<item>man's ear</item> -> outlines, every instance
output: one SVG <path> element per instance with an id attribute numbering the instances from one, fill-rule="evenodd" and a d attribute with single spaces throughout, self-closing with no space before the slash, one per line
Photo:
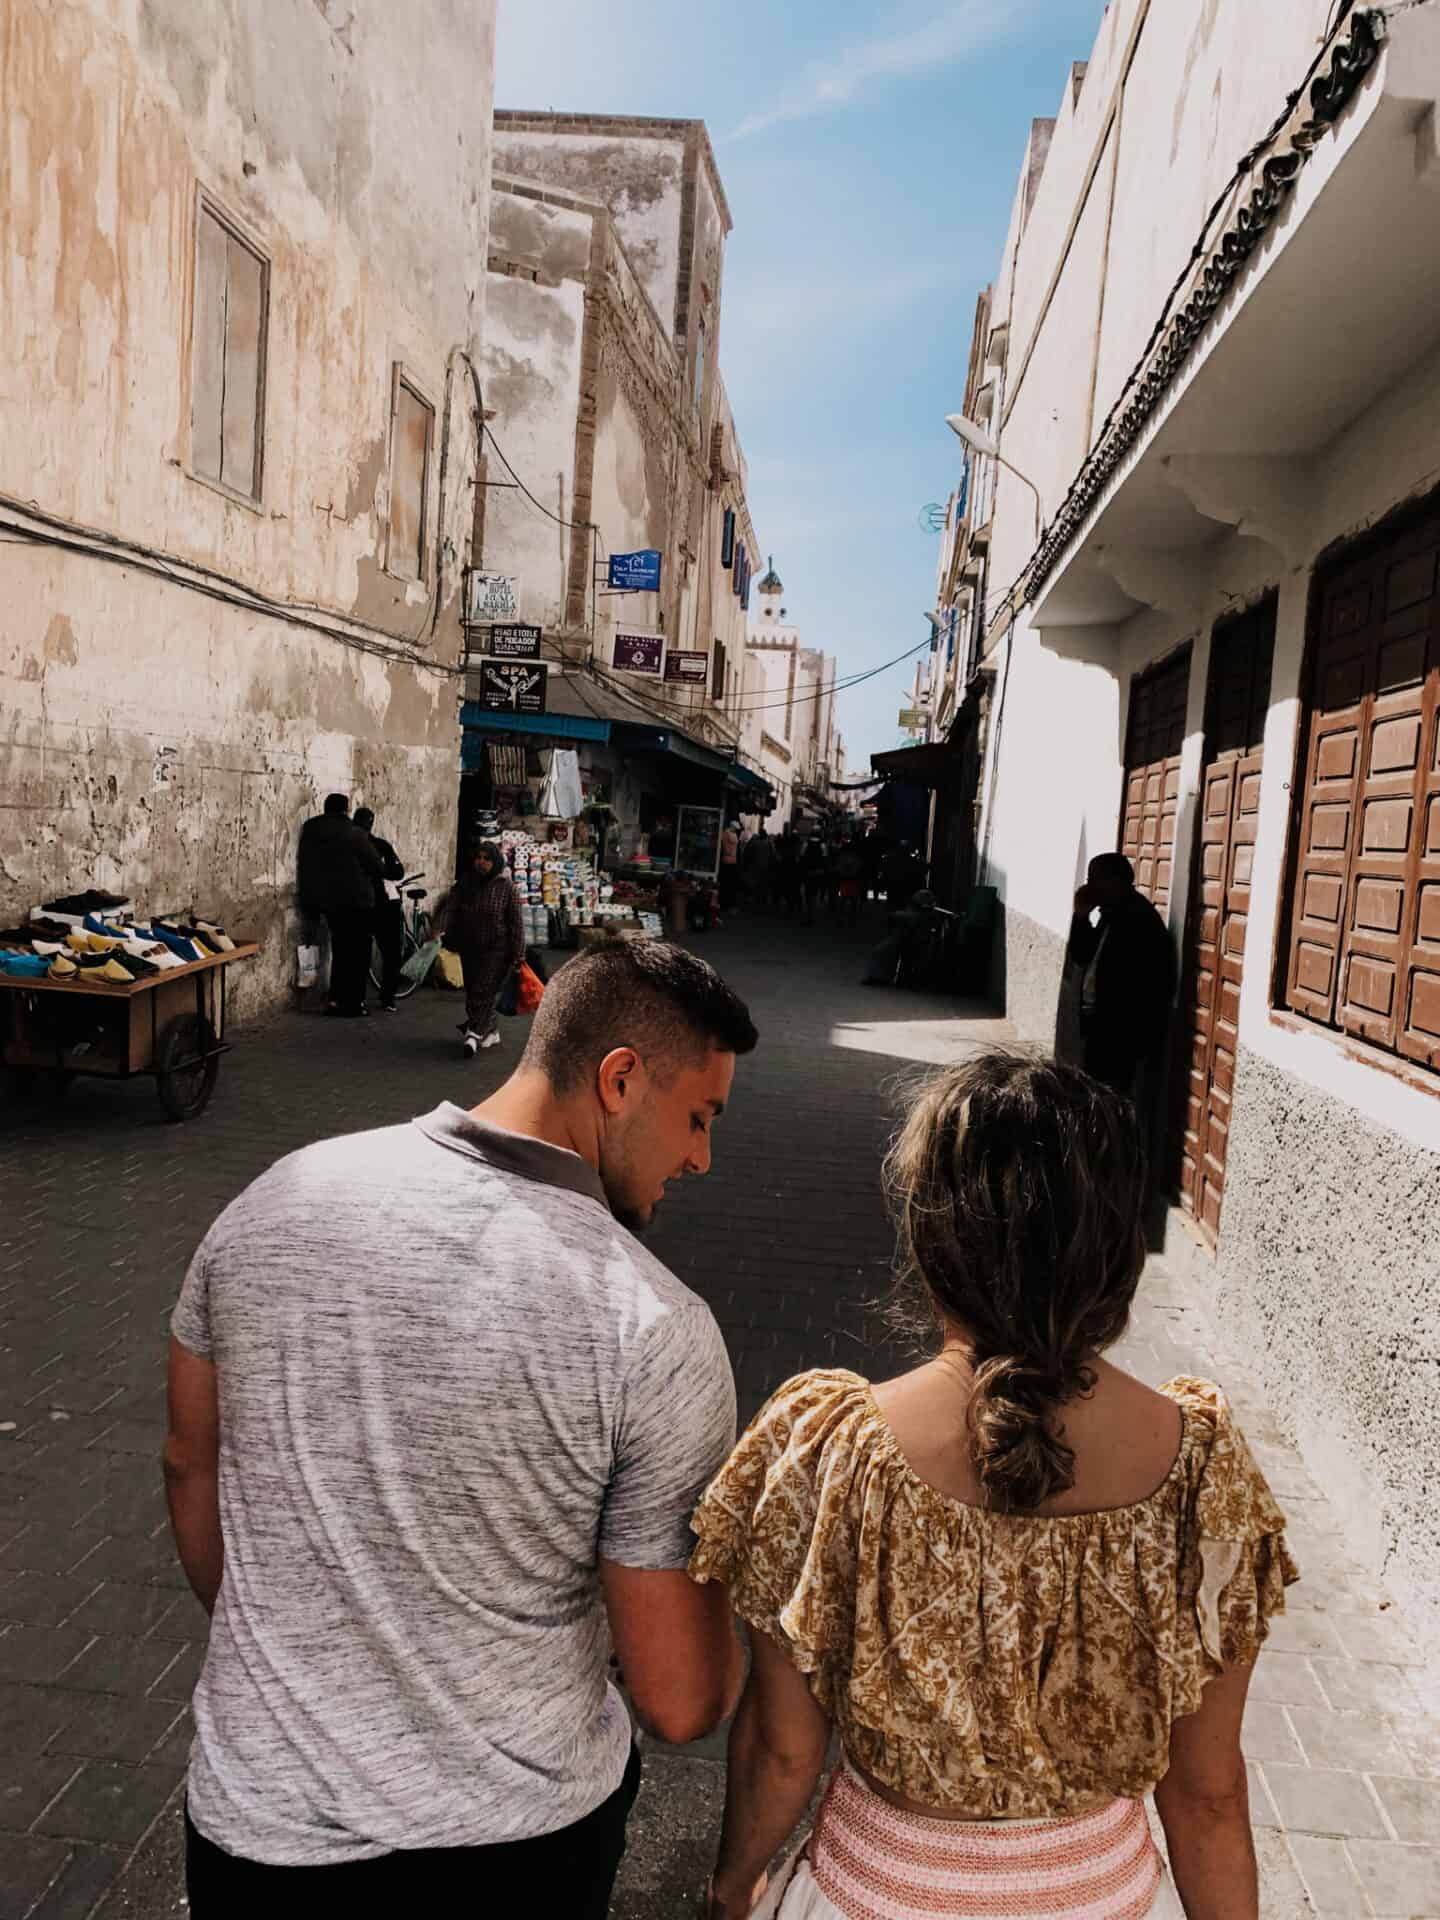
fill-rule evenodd
<path id="1" fill-rule="evenodd" d="M 603 1109 L 609 1115 L 619 1115 L 632 1097 L 631 1089 L 637 1075 L 643 1074 L 643 1067 L 638 1054 L 631 1047 L 614 1048 L 601 1062 L 597 1074 L 597 1088 Z"/>

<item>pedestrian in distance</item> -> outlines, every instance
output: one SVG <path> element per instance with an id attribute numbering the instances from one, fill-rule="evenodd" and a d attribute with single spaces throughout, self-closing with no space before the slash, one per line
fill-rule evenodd
<path id="1" fill-rule="evenodd" d="M 499 847 L 488 840 L 476 846 L 467 872 L 456 884 L 438 910 L 437 931 L 443 946 L 459 953 L 463 971 L 467 1013 L 461 1028 L 463 1050 L 468 1057 L 500 1044 L 494 1004 L 507 974 L 525 961 L 524 921 L 518 896 Z"/>
<path id="2" fill-rule="evenodd" d="M 297 893 L 302 912 L 310 918 L 323 919 L 329 931 L 331 952 L 327 1013 L 352 1019 L 366 1014 L 367 977 L 373 933 L 377 887 L 383 876 L 383 860 L 369 837 L 349 818 L 349 796 L 334 792 L 326 797 L 322 813 L 305 821 L 300 832 L 297 866 Z"/>
<path id="3" fill-rule="evenodd" d="M 759 905 L 768 904 L 775 849 L 775 845 L 762 822 L 755 833 L 747 841 L 741 855 L 742 881 L 747 898 Z"/>
<path id="4" fill-rule="evenodd" d="M 752 1666 L 729 1740 L 729 1781 L 710 1920 L 833 1920 L 866 1914 L 921 1920 L 937 1914 L 1086 1916 L 1086 1920 L 1256 1920 L 1259 1899 L 1240 1732 L 1251 1670 L 1297 1571 L 1284 1542 L 1284 1520 L 1217 1385 L 1183 1377 L 1154 1392 L 1104 1357 L 1124 1332 L 1143 1261 L 1144 1154 L 1132 1105 L 1075 1068 L 995 1052 L 943 1070 L 916 1096 L 887 1168 L 921 1329 L 931 1332 L 933 1358 L 875 1387 L 853 1371 L 823 1369 L 791 1379 L 764 1408 L 699 1506 L 692 1577 L 722 1584 L 750 1630 Z M 767 1891 L 764 1871 L 806 1811 L 835 1732 L 843 1754 L 803 1848 Z M 1173 1885 L 1150 1835 L 1143 1799 L 1153 1790 L 1167 1838 Z"/>
<path id="5" fill-rule="evenodd" d="M 186 1819 L 189 1909 L 195 1920 L 246 1913 L 525 1914 L 604 1920 L 641 1769 L 625 1707 L 606 1670 L 612 1645 L 641 1724 L 663 1741 L 698 1739 L 734 1706 L 742 1663 L 724 1595 L 687 1579 L 693 1506 L 735 1439 L 735 1385 L 713 1313 L 638 1242 L 671 1184 L 710 1169 L 712 1130 L 756 1034 L 745 1006 L 704 961 L 678 947 L 611 940 L 576 956 L 550 982 L 515 1075 L 470 1113 L 448 1103 L 410 1123 L 313 1144 L 273 1166 L 223 1213 L 193 1259 L 172 1322 L 166 1479 L 179 1558 L 212 1623 L 196 1699 Z"/>
<path id="6" fill-rule="evenodd" d="M 804 841 L 799 860 L 802 904 L 802 925 L 813 926 L 820 906 L 825 898 L 829 882 L 829 851 L 822 837 L 817 833 L 810 836 Z"/>
<path id="7" fill-rule="evenodd" d="M 718 884 L 720 911 L 724 914 L 733 912 L 738 904 L 740 885 L 740 835 L 737 821 L 730 821 L 725 827 L 721 836 Z"/>
<path id="8" fill-rule="evenodd" d="M 374 833 L 374 814 L 372 808 L 357 808 L 353 817 L 356 827 L 368 835 L 382 862 L 382 876 L 376 887 L 373 939 L 381 959 L 380 1008 L 384 1011 L 398 1011 L 397 997 L 402 959 L 404 931 L 403 906 L 398 883 L 403 879 L 405 870 L 393 846 Z"/>
<path id="9" fill-rule="evenodd" d="M 801 844 L 792 823 L 787 822 L 778 841 L 775 857 L 777 902 L 784 914 L 799 913 L 802 899 Z"/>
<path id="10" fill-rule="evenodd" d="M 1126 1096 L 1137 1098 L 1142 1068 L 1156 1066 L 1163 1054 L 1176 980 L 1175 950 L 1163 919 L 1150 901 L 1136 889 L 1133 866 L 1122 853 L 1102 853 L 1089 863 L 1087 880 L 1076 893 L 1066 958 L 1080 978 L 1079 1013 L 1085 1070 Z"/>

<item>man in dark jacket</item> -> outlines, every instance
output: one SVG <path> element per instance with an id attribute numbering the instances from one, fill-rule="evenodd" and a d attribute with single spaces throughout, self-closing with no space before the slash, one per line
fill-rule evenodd
<path id="1" fill-rule="evenodd" d="M 1136 890 L 1131 862 L 1120 853 L 1105 853 L 1090 861 L 1086 883 L 1077 891 L 1066 959 L 1081 972 L 1080 1009 L 1084 1070 L 1133 1099 L 1141 1066 L 1156 1061 L 1163 1051 L 1175 984 L 1175 953 L 1166 924 L 1152 903 Z"/>
<path id="2" fill-rule="evenodd" d="M 349 817 L 349 800 L 345 794 L 330 794 L 325 800 L 323 813 L 306 820 L 300 834 L 298 860 L 298 895 L 302 913 L 324 918 L 330 931 L 331 958 L 328 1012 L 347 1018 L 365 1015 L 366 985 L 378 884 L 383 879 L 383 863 L 370 838 Z"/>
<path id="3" fill-rule="evenodd" d="M 383 876 L 377 883 L 373 936 L 381 958 L 381 1010 L 396 1011 L 404 942 L 404 913 L 398 882 L 404 877 L 404 867 L 392 844 L 374 833 L 374 812 L 365 806 L 356 810 L 353 817 L 356 827 L 368 835 L 383 864 Z"/>

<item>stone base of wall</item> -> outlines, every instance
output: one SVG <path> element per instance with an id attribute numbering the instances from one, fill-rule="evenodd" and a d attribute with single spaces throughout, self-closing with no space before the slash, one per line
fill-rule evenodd
<path id="1" fill-rule="evenodd" d="M 1062 936 L 1002 903 L 1000 909 L 997 999 L 1021 1040 L 1046 1052 L 1059 1051 L 1069 1058 L 1069 1022 L 1062 1011 L 1062 986 L 1066 941 Z"/>
<path id="2" fill-rule="evenodd" d="M 1440 1484 L 1440 1335 L 1440 1249 L 1436 1205 L 1440 1184 L 1438 1156 L 1373 1124 L 1344 1104 L 1242 1047 L 1239 1051 L 1218 1257 L 1212 1263 L 1177 1226 L 1167 1241 L 1208 1292 L 1224 1343 L 1244 1353 L 1311 1470 L 1344 1522 L 1348 1545 L 1393 1592 L 1435 1647 L 1440 1629 L 1440 1534 L 1435 1521 L 1435 1487 Z"/>

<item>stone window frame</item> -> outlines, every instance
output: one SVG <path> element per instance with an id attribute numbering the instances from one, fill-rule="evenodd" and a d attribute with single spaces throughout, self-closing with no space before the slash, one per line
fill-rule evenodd
<path id="1" fill-rule="evenodd" d="M 266 513 L 268 381 L 273 257 L 255 229 L 231 210 L 224 200 L 197 178 L 193 192 L 191 264 L 184 363 L 185 472 L 188 478 L 261 517 Z M 254 423 L 255 452 L 253 493 L 242 490 L 201 469 L 195 456 L 195 361 L 204 221 L 208 218 L 257 261 L 261 270 L 261 301 L 258 331 L 257 382 Z"/>
<path id="2" fill-rule="evenodd" d="M 434 477 L 438 408 L 432 395 L 401 358 L 392 360 L 387 438 L 387 485 L 385 539 L 383 569 L 388 576 L 407 585 L 413 584 L 428 585 L 431 575 L 431 533 L 432 527 L 431 486 Z M 427 424 L 424 465 L 420 489 L 420 525 L 417 545 L 418 571 L 412 574 L 399 571 L 393 564 L 395 462 L 397 450 L 396 430 L 401 392 L 406 392 L 427 411 Z"/>

